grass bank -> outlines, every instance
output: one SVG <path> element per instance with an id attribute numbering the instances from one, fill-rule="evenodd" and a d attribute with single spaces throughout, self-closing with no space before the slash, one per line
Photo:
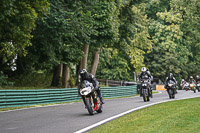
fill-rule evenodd
<path id="1" fill-rule="evenodd" d="M 132 113 L 120 118 L 105 124 L 90 131 L 90 133 L 177 133 L 198 133 L 200 130 L 200 98 L 194 98 L 192 99 L 182 100 L 178 101 L 174 101 L 157 105 L 152 106 Z"/>

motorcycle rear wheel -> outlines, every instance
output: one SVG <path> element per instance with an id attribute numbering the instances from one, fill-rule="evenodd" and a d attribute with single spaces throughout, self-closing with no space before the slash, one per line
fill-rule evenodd
<path id="1" fill-rule="evenodd" d="M 100 106 L 99 110 L 97 110 L 98 113 L 102 113 L 102 104 L 100 104 Z M 100 100 L 99 96 L 97 99 L 98 103 L 101 103 Z"/>

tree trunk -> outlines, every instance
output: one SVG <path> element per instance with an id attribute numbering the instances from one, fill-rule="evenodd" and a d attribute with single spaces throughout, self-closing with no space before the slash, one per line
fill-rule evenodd
<path id="1" fill-rule="evenodd" d="M 0 55 L 0 71 L 3 71 L 4 60 L 3 56 Z"/>
<path id="2" fill-rule="evenodd" d="M 91 71 L 91 75 L 92 73 L 95 77 L 97 69 L 99 61 L 99 49 L 95 52 L 94 57 L 94 59 Z"/>
<path id="3" fill-rule="evenodd" d="M 67 88 L 69 84 L 70 75 L 70 71 L 69 67 L 65 64 L 63 64 L 63 71 L 62 82 L 62 86 L 63 88 Z"/>
<path id="4" fill-rule="evenodd" d="M 84 55 L 84 56 L 80 62 L 80 67 L 79 71 L 83 69 L 87 69 L 87 60 L 88 56 L 89 46 L 88 44 L 85 44 L 83 49 Z"/>
<path id="5" fill-rule="evenodd" d="M 62 77 L 63 69 L 63 65 L 62 62 L 59 66 L 59 77 L 61 78 Z"/>
<path id="6" fill-rule="evenodd" d="M 51 86 L 57 86 L 55 87 L 59 86 L 60 77 L 61 69 L 61 64 L 60 64 L 54 68 L 54 72 L 53 77 L 51 84 Z"/>

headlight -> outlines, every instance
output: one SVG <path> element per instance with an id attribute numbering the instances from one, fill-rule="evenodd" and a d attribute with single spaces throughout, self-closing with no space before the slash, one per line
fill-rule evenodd
<path id="1" fill-rule="evenodd" d="M 172 84 L 168 84 L 169 87 L 170 85 L 170 87 L 174 85 Z"/>
<path id="2" fill-rule="evenodd" d="M 83 95 L 89 95 L 87 94 L 91 93 L 92 90 L 91 87 L 86 87 L 88 88 L 84 88 L 80 90 L 80 94 Z"/>
<path id="3" fill-rule="evenodd" d="M 142 84 L 142 86 L 147 86 L 147 84 Z"/>

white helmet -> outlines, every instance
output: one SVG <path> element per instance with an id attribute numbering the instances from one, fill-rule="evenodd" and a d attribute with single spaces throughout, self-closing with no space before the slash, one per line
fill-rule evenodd
<path id="1" fill-rule="evenodd" d="M 143 72 L 147 71 L 146 67 L 142 67 L 141 71 Z"/>

